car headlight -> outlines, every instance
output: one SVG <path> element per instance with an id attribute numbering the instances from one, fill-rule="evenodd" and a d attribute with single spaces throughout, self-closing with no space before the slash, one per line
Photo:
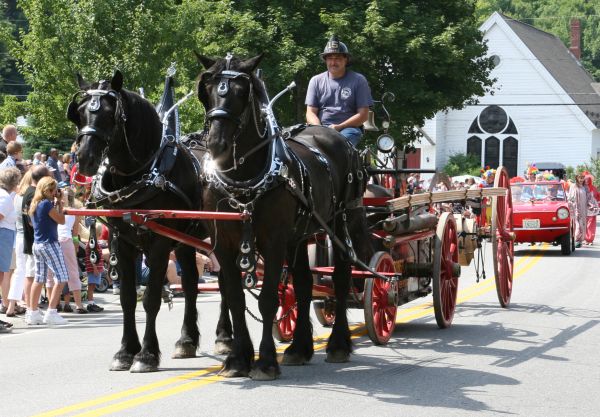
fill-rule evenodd
<path id="1" fill-rule="evenodd" d="M 557 215 L 559 219 L 563 220 L 568 218 L 569 216 L 569 210 L 566 208 L 562 207 L 557 210 Z"/>

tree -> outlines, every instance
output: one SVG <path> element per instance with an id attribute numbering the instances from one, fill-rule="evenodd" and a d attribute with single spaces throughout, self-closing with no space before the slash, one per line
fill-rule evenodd
<path id="1" fill-rule="evenodd" d="M 27 98 L 28 118 L 31 126 L 28 137 L 36 137 L 38 146 L 50 144 L 64 150 L 69 149 L 74 135 L 74 127 L 65 119 L 65 111 L 68 101 L 76 90 L 75 74 L 80 73 L 88 79 L 97 80 L 110 76 L 115 69 L 119 68 L 125 73 L 130 86 L 146 86 L 145 82 L 151 79 L 150 89 L 154 88 L 160 79 L 159 73 L 168 67 L 172 48 L 162 40 L 168 38 L 172 28 L 173 11 L 169 9 L 171 2 L 152 0 L 139 1 L 125 0 L 119 2 L 87 0 L 75 2 L 68 0 L 23 0 L 19 3 L 29 23 L 29 29 L 20 31 L 17 38 L 10 43 L 11 51 L 18 60 L 20 70 L 33 89 Z"/>
<path id="2" fill-rule="evenodd" d="M 8 45 L 3 40 L 12 38 L 19 28 L 26 28 L 26 20 L 23 15 L 16 7 L 16 0 L 9 0 L 5 1 L 0 1 L 0 91 L 1 96 L 10 95 L 23 101 L 29 90 L 29 86 L 25 84 L 22 75 L 18 72 L 15 61 L 8 50 Z"/>
<path id="3" fill-rule="evenodd" d="M 272 93 L 277 92 L 292 80 L 299 86 L 290 101 L 280 106 L 287 111 L 279 112 L 286 123 L 304 121 L 304 98 L 308 82 L 311 76 L 324 70 L 319 54 L 330 35 L 335 32 L 348 46 L 353 54 L 353 67 L 365 75 L 370 82 L 374 97 L 379 98 L 386 90 L 395 93 L 397 100 L 389 106 L 395 123 L 391 131 L 401 135 L 403 144 L 416 137 L 414 126 L 423 124 L 424 120 L 442 109 L 463 107 L 470 98 L 483 95 L 492 82 L 488 77 L 492 64 L 484 57 L 486 49 L 474 17 L 474 5 L 472 1 L 456 0 L 437 2 L 435 9 L 428 1 L 356 0 L 341 2 L 318 0 L 309 2 L 291 1 L 216 1 L 208 4 L 204 1 L 188 1 L 182 3 L 180 21 L 184 22 L 182 33 L 192 32 L 193 43 L 205 54 L 222 56 L 227 50 L 247 56 L 265 50 L 267 55 L 262 64 Z"/>
<path id="4" fill-rule="evenodd" d="M 446 165 L 443 169 L 444 173 L 451 177 L 459 175 L 470 175 L 479 176 L 480 174 L 481 166 L 480 159 L 474 155 L 470 154 L 456 153 L 449 157 L 448 163 Z"/>
<path id="5" fill-rule="evenodd" d="M 178 62 L 178 95 L 190 90 L 196 77 L 201 70 L 193 55 L 194 50 L 209 56 L 223 56 L 228 52 L 247 57 L 266 52 L 262 65 L 270 94 L 276 93 L 294 79 L 299 87 L 290 97 L 281 100 L 277 113 L 283 125 L 304 121 L 304 98 L 310 76 L 325 70 L 318 56 L 330 35 L 336 32 L 353 52 L 353 67 L 367 76 L 376 99 L 386 91 L 395 93 L 397 100 L 389 105 L 394 123 L 392 130 L 405 144 L 416 137 L 414 127 L 441 110 L 448 108 L 462 108 L 472 97 L 482 96 L 493 83 L 488 77 L 491 67 L 474 15 L 474 0 L 448 0 L 437 3 L 435 9 L 429 1 L 355 0 L 336 2 L 321 0 L 304 1 L 262 0 L 124 0 L 117 2 L 110 0 L 20 0 L 20 5 L 30 24 L 11 44 L 11 51 L 18 60 L 20 69 L 33 89 L 27 100 L 32 122 L 32 134 L 38 137 L 72 140 L 74 130 L 63 117 L 66 104 L 75 91 L 74 74 L 78 72 L 91 81 L 109 77 L 116 67 L 123 71 L 127 88 L 145 87 L 149 99 L 156 101 L 161 93 L 164 72 L 172 60 Z M 202 110 L 198 100 L 189 100 L 181 109 L 183 131 L 202 127 Z"/>

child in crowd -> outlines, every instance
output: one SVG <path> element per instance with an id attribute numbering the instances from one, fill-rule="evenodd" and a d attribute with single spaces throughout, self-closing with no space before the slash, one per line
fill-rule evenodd
<path id="1" fill-rule="evenodd" d="M 30 216 L 34 231 L 33 251 L 35 259 L 35 276 L 31 291 L 30 301 L 31 307 L 31 313 L 26 320 L 27 324 L 32 325 L 40 324 L 59 325 L 69 322 L 57 313 L 57 307 L 63 287 L 69 278 L 60 244 L 58 240 L 58 224 L 64 224 L 63 203 L 56 180 L 51 177 L 44 177 L 37 184 L 35 193 L 29 211 Z M 49 302 L 49 307 L 43 318 L 38 309 L 38 305 L 41 292 L 48 275 L 48 269 L 52 270 L 57 281 L 51 294 Z"/>
<path id="2" fill-rule="evenodd" d="M 58 235 L 60 244 L 67 269 L 69 278 L 68 283 L 68 291 L 65 295 L 65 302 L 62 311 L 69 313 L 74 312 L 69 302 L 70 298 L 69 291 L 73 294 L 76 307 L 75 312 L 79 314 L 85 314 L 88 312 L 84 307 L 82 303 L 80 273 L 73 238 L 78 235 L 79 227 L 79 217 L 71 215 L 65 215 L 65 224 L 58 224 Z M 63 188 L 63 205 L 67 207 L 74 207 L 75 204 L 73 191 L 69 188 Z M 53 279 L 49 279 L 48 283 L 53 282 Z M 50 277 L 54 278 L 52 272 Z M 54 285 L 48 285 L 49 288 Z"/>

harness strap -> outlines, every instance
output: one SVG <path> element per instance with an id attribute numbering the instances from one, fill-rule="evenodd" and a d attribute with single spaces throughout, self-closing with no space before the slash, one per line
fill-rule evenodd
<path id="1" fill-rule="evenodd" d="M 190 198 L 175 184 L 166 178 L 175 165 L 179 147 L 183 146 L 173 141 L 165 141 L 155 154 L 155 158 L 151 159 L 152 165 L 151 173 L 145 175 L 140 179 L 116 191 L 107 191 L 102 184 L 102 179 L 105 174 L 106 166 L 101 166 L 93 183 L 93 190 L 92 194 L 96 199 L 87 203 L 88 207 L 98 208 L 107 204 L 113 205 L 126 203 L 127 206 L 133 206 L 142 202 L 147 201 L 155 197 L 159 192 L 167 190 L 173 193 L 186 203 L 189 208 L 194 208 Z M 188 155 L 192 156 L 191 160 L 198 174 L 199 172 L 199 163 L 191 153 L 187 152 Z M 147 191 L 142 195 L 137 194 L 142 190 Z"/>

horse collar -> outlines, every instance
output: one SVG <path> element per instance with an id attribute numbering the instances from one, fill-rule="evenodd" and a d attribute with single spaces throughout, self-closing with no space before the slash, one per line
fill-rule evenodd
<path id="1" fill-rule="evenodd" d="M 269 190 L 274 188 L 283 182 L 287 181 L 288 173 L 287 159 L 277 151 L 277 141 L 273 141 L 269 152 L 270 156 L 264 169 L 258 176 L 246 181 L 237 181 L 230 178 L 222 172 L 215 170 L 212 161 L 208 155 L 205 157 L 204 168 L 204 173 L 206 180 L 210 186 L 222 191 L 229 198 L 239 203 L 238 198 L 242 197 L 246 197 L 254 200 Z"/>

